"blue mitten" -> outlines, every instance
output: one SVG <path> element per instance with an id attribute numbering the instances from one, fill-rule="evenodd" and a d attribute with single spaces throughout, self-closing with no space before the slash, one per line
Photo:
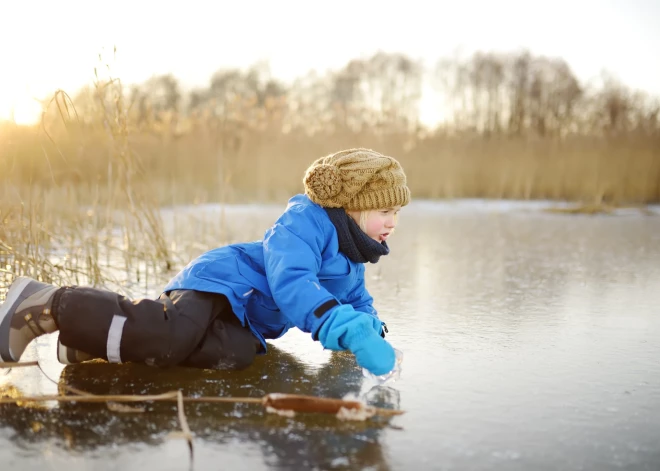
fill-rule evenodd
<path id="1" fill-rule="evenodd" d="M 374 326 L 373 316 L 354 310 L 351 305 L 339 305 L 331 311 L 328 318 L 321 327 L 318 333 L 318 337 L 324 348 L 335 350 L 349 350 L 355 355 L 358 365 L 368 370 L 375 375 L 379 376 L 388 373 L 394 368 L 396 359 L 394 348 L 375 331 Z"/>

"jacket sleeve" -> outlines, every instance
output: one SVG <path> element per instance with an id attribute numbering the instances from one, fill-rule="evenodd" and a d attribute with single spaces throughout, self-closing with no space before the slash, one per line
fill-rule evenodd
<path id="1" fill-rule="evenodd" d="M 273 298 L 279 308 L 291 321 L 296 327 L 315 336 L 320 326 L 327 318 L 329 313 L 339 302 L 331 293 L 321 286 L 318 276 L 322 260 L 322 254 L 326 238 L 323 225 L 314 215 L 309 207 L 295 208 L 286 211 L 266 233 L 263 241 L 265 273 Z"/>
<path id="2" fill-rule="evenodd" d="M 364 268 L 360 268 L 363 270 L 362 276 L 359 277 L 360 281 L 352 291 L 348 294 L 348 301 L 356 311 L 359 311 L 368 314 L 372 319 L 373 326 L 377 333 L 378 333 L 384 337 L 384 323 L 379 318 L 377 310 L 373 306 L 373 297 L 370 295 L 365 286 L 364 272 Z"/>
<path id="3" fill-rule="evenodd" d="M 378 317 L 377 311 L 373 308 L 373 298 L 366 289 L 364 275 L 364 268 L 361 264 L 360 269 L 363 273 L 358 277 L 359 281 L 348 295 L 347 298 L 348 302 L 352 305 L 355 310 L 367 313 L 373 316 Z"/>

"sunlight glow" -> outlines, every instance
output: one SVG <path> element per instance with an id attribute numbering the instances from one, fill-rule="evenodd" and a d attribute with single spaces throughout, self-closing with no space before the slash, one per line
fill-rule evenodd
<path id="1" fill-rule="evenodd" d="M 19 125 L 31 125 L 35 124 L 39 121 L 42 111 L 42 106 L 37 100 L 25 95 L 17 93 L 10 98 L 0 96 L 0 120 L 8 120 L 14 122 Z"/>
<path id="2" fill-rule="evenodd" d="M 369 56 L 377 51 L 402 52 L 431 66 L 440 58 L 452 55 L 458 50 L 514 51 L 524 47 L 537 54 L 565 58 L 580 80 L 592 80 L 603 69 L 609 69 L 628 86 L 660 94 L 660 62 L 653 60 L 660 45 L 660 3 L 647 0 L 582 0 L 556 0 L 539 18 L 537 3 L 520 0 L 446 2 L 439 8 L 423 0 L 408 0 L 403 9 L 391 0 L 337 0 L 324 12 L 322 24 L 317 21 L 314 7 L 304 0 L 222 2 L 222 17 L 227 18 L 250 18 L 250 22 L 226 21 L 219 28 L 218 15 L 199 14 L 207 8 L 208 2 L 197 0 L 178 1 L 179 7 L 163 8 L 154 0 L 116 0 L 99 22 L 97 6 L 85 0 L 61 0 L 57 2 L 25 0 L 19 2 L 0 2 L 0 63 L 4 72 L 0 77 L 0 120 L 13 118 L 20 124 L 39 120 L 40 107 L 32 98 L 47 99 L 57 88 L 73 94 L 82 86 L 93 81 L 95 68 L 103 73 L 116 45 L 118 53 L 117 61 L 111 65 L 111 74 L 126 83 L 140 83 L 154 75 L 173 73 L 184 87 L 205 86 L 213 72 L 221 68 L 249 66 L 262 59 L 269 60 L 273 76 L 291 81 L 314 69 L 321 71 L 342 67 L 348 60 Z M 424 103 L 422 114 L 430 121 L 441 119 L 436 101 Z M 341 25 L 341 31 L 353 31 L 357 34 L 325 34 L 321 25 Z M 287 17 L 285 11 L 295 11 L 314 20 L 305 21 Z M 79 18 L 74 29 L 61 28 L 71 19 L 71 11 Z M 159 22 L 152 21 L 153 11 L 159 11 Z M 173 29 L 180 32 L 175 35 L 162 33 Z M 593 21 L 594 11 L 598 11 L 598 21 Z M 442 15 L 430 14 L 440 8 Z"/>
<path id="3" fill-rule="evenodd" d="M 0 121 L 7 121 L 14 122 L 19 125 L 31 125 L 35 124 L 39 121 L 42 111 L 42 107 L 39 101 L 41 97 L 34 93 L 35 87 L 29 82 L 29 78 L 25 76 L 25 71 L 20 70 L 18 67 L 14 67 L 15 73 L 2 76 L 0 76 Z"/>

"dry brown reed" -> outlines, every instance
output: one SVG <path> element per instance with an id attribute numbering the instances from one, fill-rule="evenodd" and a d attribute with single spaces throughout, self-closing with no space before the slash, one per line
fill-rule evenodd
<path id="1" fill-rule="evenodd" d="M 260 398 L 248 397 L 225 397 L 221 396 L 205 397 L 185 397 L 180 390 L 158 394 L 122 395 L 96 395 L 65 385 L 64 389 L 73 394 L 69 395 L 60 394 L 56 395 L 26 396 L 18 394 L 6 395 L 0 398 L 0 404 L 19 404 L 35 402 L 39 403 L 52 401 L 65 402 L 109 403 L 126 402 L 130 403 L 141 402 L 166 401 L 176 401 L 178 405 L 179 417 L 183 433 L 187 437 L 192 437 L 183 409 L 183 402 L 196 403 L 234 403 L 257 404 L 269 410 L 309 413 L 340 414 L 342 409 L 367 412 L 364 418 L 376 415 L 387 417 L 402 415 L 403 411 L 395 409 L 389 409 L 367 406 L 362 401 L 339 399 L 297 394 L 269 393 Z M 37 361 L 8 363 L 0 365 L 0 369 L 8 369 L 19 367 L 37 366 L 45 377 L 55 384 L 59 384 L 49 377 Z M 142 411 L 138 409 L 127 409 L 131 412 Z"/>
<path id="2" fill-rule="evenodd" d="M 191 203 L 283 202 L 302 189 L 301 176 L 312 159 L 346 147 L 370 147 L 398 158 L 404 166 L 414 198 L 494 198 L 567 200 L 581 203 L 584 211 L 605 211 L 610 207 L 660 202 L 660 102 L 636 94 L 611 80 L 597 93 L 578 83 L 565 62 L 522 53 L 517 55 L 478 54 L 466 61 L 442 65 L 438 78 L 444 85 L 448 121 L 433 130 L 419 126 L 418 115 L 421 69 L 408 58 L 380 53 L 369 59 L 351 61 L 346 67 L 319 81 L 304 81 L 288 89 L 272 79 L 261 79 L 257 71 L 224 71 L 212 76 L 208 89 L 194 91 L 185 101 L 173 76 L 158 77 L 129 91 L 116 77 L 97 78 L 92 86 L 71 97 L 62 91 L 55 93 L 37 127 L 0 124 L 0 265 L 5 285 L 16 275 L 25 274 L 60 283 L 86 283 L 128 290 L 137 279 L 145 287 L 156 274 L 172 267 L 177 254 L 170 251 L 157 207 Z"/>
<path id="3" fill-rule="evenodd" d="M 66 156 L 69 150 L 61 147 L 45 127 L 36 127 L 27 136 L 19 126 L 6 125 L 1 141 L 3 147 L 0 161 L 4 166 L 4 183 L 0 192 L 0 292 L 17 276 L 25 275 L 62 285 L 85 284 L 122 290 L 141 280 L 148 284 L 148 273 L 170 266 L 168 249 L 163 236 L 160 216 L 147 188 L 139 184 L 141 170 L 137 159 L 130 148 L 121 85 L 114 81 L 96 84 L 97 94 L 114 105 L 102 108 L 100 117 L 105 133 L 102 143 L 106 157 L 105 180 L 103 184 L 88 182 L 82 185 L 72 184 L 71 177 L 81 172 Z M 59 90 L 49 104 L 55 108 L 67 134 L 71 122 L 78 122 L 78 118 L 67 94 Z M 25 145 L 39 152 L 39 158 L 31 159 Z M 8 168 L 8 163 L 28 162 L 28 167 Z M 68 166 L 66 171 L 59 170 L 54 160 Z"/>
<path id="4" fill-rule="evenodd" d="M 134 183 L 157 204 L 168 205 L 211 202 L 282 201 L 302 189 L 300 176 L 313 158 L 347 147 L 360 146 L 370 147 L 398 158 L 405 168 L 415 198 L 487 198 L 542 199 L 595 202 L 604 201 L 615 204 L 660 202 L 660 139 L 652 136 L 568 137 L 561 140 L 534 138 L 522 139 L 435 135 L 422 138 L 403 136 L 382 136 L 367 130 L 358 133 L 346 132 L 312 136 L 297 134 L 248 132 L 242 139 L 241 147 L 219 158 L 216 141 L 200 130 L 172 139 L 143 132 L 131 137 L 131 147 L 148 165 L 147 175 Z M 85 141 L 84 156 L 100 156 L 93 164 L 70 157 L 72 172 L 60 171 L 57 186 L 51 183 L 52 175 L 47 167 L 41 168 L 38 191 L 64 203 L 63 195 L 74 191 L 79 204 L 92 200 L 101 205 L 122 198 L 117 189 L 102 183 L 110 176 L 102 169 L 107 159 L 102 153 L 107 143 L 100 137 L 90 137 L 80 129 L 59 138 L 60 148 L 70 149 Z M 146 219 L 152 228 L 156 223 Z M 4 194 L 3 201 L 12 197 Z"/>
<path id="5" fill-rule="evenodd" d="M 48 402 L 52 401 L 61 402 L 99 403 L 116 402 L 155 402 L 164 401 L 181 403 L 239 403 L 256 404 L 284 411 L 292 410 L 296 412 L 307 413 L 318 413 L 337 414 L 341 408 L 355 409 L 362 406 L 361 402 L 313 396 L 289 394 L 271 393 L 261 398 L 247 397 L 218 397 L 214 396 L 202 397 L 197 396 L 193 397 L 182 396 L 180 391 L 173 391 L 155 395 L 52 395 L 30 396 L 0 397 L 0 404 L 22 404 L 36 402 Z M 388 409 L 373 407 L 369 407 L 369 411 L 378 416 L 389 417 L 402 415 L 404 411 L 393 409 Z"/>

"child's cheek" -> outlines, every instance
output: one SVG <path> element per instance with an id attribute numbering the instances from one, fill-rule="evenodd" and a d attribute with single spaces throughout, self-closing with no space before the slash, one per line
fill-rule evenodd
<path id="1" fill-rule="evenodd" d="M 382 225 L 379 219 L 375 218 L 367 223 L 368 235 L 375 237 L 379 235 L 381 231 L 381 229 L 380 231 Z"/>

